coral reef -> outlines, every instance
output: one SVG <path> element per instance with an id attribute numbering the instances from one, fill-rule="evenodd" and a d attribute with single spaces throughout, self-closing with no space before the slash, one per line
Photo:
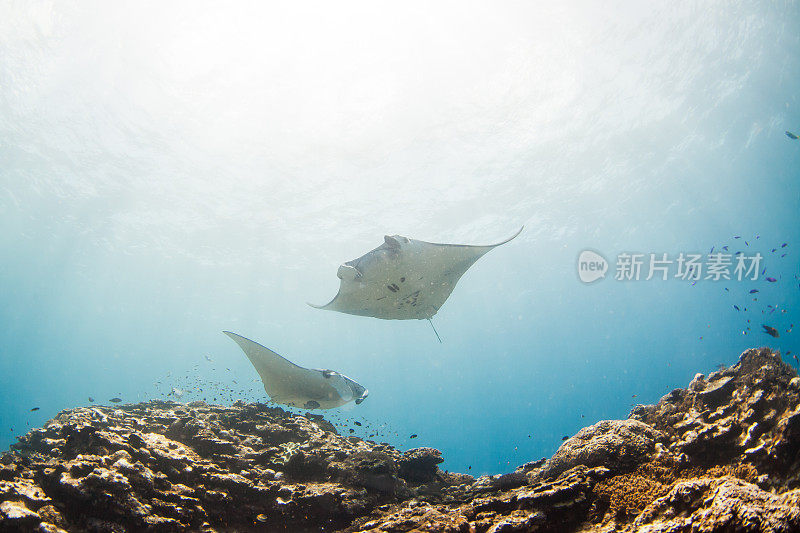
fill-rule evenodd
<path id="1" fill-rule="evenodd" d="M 237 403 L 230 407 L 156 401 L 116 407 L 78 408 L 62 412 L 43 428 L 32 430 L 0 458 L 0 531 L 349 531 L 403 532 L 408 531 L 498 533 L 525 531 L 637 531 L 660 532 L 707 531 L 800 531 L 800 377 L 768 348 L 743 352 L 737 365 L 692 380 L 687 389 L 676 389 L 651 406 L 635 406 L 627 420 L 598 422 L 565 441 L 551 459 L 528 463 L 507 474 L 479 477 L 443 472 L 436 466 L 443 461 L 438 450 L 423 447 L 402 453 L 389 445 L 340 435 L 322 416 L 293 414 L 260 404 Z"/>

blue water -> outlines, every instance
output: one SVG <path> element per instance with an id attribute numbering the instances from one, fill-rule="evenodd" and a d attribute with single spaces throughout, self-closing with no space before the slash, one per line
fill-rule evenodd
<path id="1" fill-rule="evenodd" d="M 599 420 L 626 417 L 633 404 L 648 403 L 757 345 L 800 353 L 800 143 L 783 132 L 800 130 L 800 3 L 751 2 L 693 3 L 590 2 L 537 6 L 521 3 L 377 4 L 135 3 L 2 2 L 0 11 L 0 449 L 64 409 L 119 397 L 128 402 L 165 398 L 226 403 L 267 399 L 251 365 L 222 329 L 259 341 L 303 366 L 338 369 L 370 389 L 369 399 L 351 409 L 326 412 L 343 431 L 406 448 L 431 445 L 443 451 L 446 469 L 476 474 L 501 472 L 554 452 L 563 437 Z M 442 345 L 425 321 L 386 321 L 316 310 L 305 303 L 327 303 L 338 291 L 337 266 L 380 245 L 386 233 L 436 242 L 486 244 L 509 236 L 524 223 L 527 229 L 515 240 L 488 253 L 467 272 L 434 320 Z M 728 245 L 730 252 L 761 253 L 766 273 L 754 281 L 614 280 L 614 264 L 619 253 L 708 253 Z M 605 279 L 587 285 L 578 280 L 576 258 L 583 249 L 599 250 L 612 265 Z M 761 323 L 778 328 L 779 339 L 762 333 Z M 182 397 L 167 396 L 173 387 L 186 391 Z"/>

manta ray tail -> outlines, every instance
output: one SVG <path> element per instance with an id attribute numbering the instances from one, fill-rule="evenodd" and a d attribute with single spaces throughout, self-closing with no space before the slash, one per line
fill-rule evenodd
<path id="1" fill-rule="evenodd" d="M 437 331 L 430 318 L 428 318 L 428 320 L 430 324 L 440 343 L 442 343 L 442 341 Z"/>

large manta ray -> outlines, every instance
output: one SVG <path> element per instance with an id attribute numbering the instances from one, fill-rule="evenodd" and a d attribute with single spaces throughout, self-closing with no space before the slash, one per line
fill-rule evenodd
<path id="1" fill-rule="evenodd" d="M 368 390 L 364 387 L 346 376 L 335 371 L 303 368 L 291 362 L 269 349 L 253 341 L 232 332 L 223 331 L 239 345 L 254 366 L 262 380 L 265 390 L 272 400 L 277 403 L 307 409 L 328 409 L 338 407 L 354 400 L 359 405 L 368 395 Z"/>
<path id="2" fill-rule="evenodd" d="M 330 303 L 321 306 L 308 304 L 316 308 L 384 319 L 429 319 L 435 315 L 450 295 L 461 276 L 481 257 L 493 248 L 511 241 L 521 233 L 523 227 L 511 237 L 499 243 L 483 246 L 429 243 L 397 235 L 384 237 L 383 244 L 359 258 L 345 263 L 339 267 L 337 274 L 341 281 L 338 293 Z"/>

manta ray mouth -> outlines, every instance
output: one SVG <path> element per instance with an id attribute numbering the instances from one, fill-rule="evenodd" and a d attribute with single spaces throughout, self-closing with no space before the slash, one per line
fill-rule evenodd
<path id="1" fill-rule="evenodd" d="M 361 404 L 367 397 L 369 393 L 368 389 L 365 388 L 361 394 L 355 399 L 355 404 Z"/>

